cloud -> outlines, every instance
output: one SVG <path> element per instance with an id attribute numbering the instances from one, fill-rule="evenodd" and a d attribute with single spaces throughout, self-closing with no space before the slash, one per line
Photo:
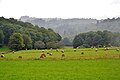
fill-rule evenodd
<path id="1" fill-rule="evenodd" d="M 21 16 L 26 15 L 34 17 L 44 17 L 42 18 L 52 17 L 69 18 L 96 18 L 111 17 L 119 15 L 120 13 L 119 6 L 120 8 L 120 0 L 0 0 L 0 16 L 3 16 L 8 18 L 10 17 L 19 18 Z"/>
<path id="2" fill-rule="evenodd" d="M 112 4 L 120 4 L 120 0 L 113 0 Z"/>
<path id="3" fill-rule="evenodd" d="M 3 0 L 0 0 L 0 4 L 2 1 Z"/>

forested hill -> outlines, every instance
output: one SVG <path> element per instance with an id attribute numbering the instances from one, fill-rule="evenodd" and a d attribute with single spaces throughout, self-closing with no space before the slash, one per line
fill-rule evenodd
<path id="1" fill-rule="evenodd" d="M 120 32 L 120 18 L 114 19 L 116 18 L 110 19 L 109 18 L 104 20 L 88 19 L 83 19 L 75 18 L 69 19 L 53 18 L 37 18 L 26 16 L 22 16 L 20 19 L 20 20 L 25 22 L 29 22 L 35 25 L 47 27 L 45 28 L 50 28 L 54 29 L 57 32 L 63 37 L 68 37 L 73 39 L 76 34 L 82 33 L 90 31 L 95 31 L 102 30 L 100 31 L 107 30 L 113 32 Z"/>
<path id="2" fill-rule="evenodd" d="M 97 22 L 97 20 L 95 19 L 81 19 L 77 18 L 69 19 L 53 18 L 37 18 L 26 16 L 22 16 L 20 19 L 20 20 L 25 22 L 29 22 L 35 25 L 47 27 L 45 28 L 51 28 L 61 35 L 63 37 L 69 37 L 69 36 L 74 38 L 75 35 L 81 32 L 85 32 L 93 30 L 95 25 Z"/>
<path id="3" fill-rule="evenodd" d="M 50 28 L 46 29 L 44 27 L 40 27 L 32 25 L 31 23 L 19 21 L 15 19 L 12 18 L 8 19 L 3 18 L 5 17 L 0 17 L 0 46 L 4 45 L 8 45 L 9 47 L 14 47 L 17 46 L 18 42 L 14 39 L 16 35 L 20 35 L 15 38 L 17 38 L 22 35 L 24 37 L 22 37 L 24 41 L 23 42 L 24 46 L 21 48 L 17 48 L 19 49 L 23 49 L 24 47 L 24 49 L 41 48 L 48 48 L 48 43 L 49 44 L 51 44 L 55 43 L 54 45 L 55 47 L 53 48 L 56 48 L 56 45 L 55 44 L 59 42 L 61 40 L 61 36 L 57 33 L 56 33 L 51 29 Z M 42 44 L 44 45 L 39 46 L 37 45 Z M 12 44 L 9 46 L 9 44 L 10 43 Z M 50 48 L 52 46 L 50 45 L 49 45 Z M 16 34 L 13 33 L 18 33 Z M 12 45 L 13 43 L 13 46 L 11 46 Z M 30 44 L 29 42 L 30 40 Z M 10 41 L 11 40 L 13 41 Z"/>

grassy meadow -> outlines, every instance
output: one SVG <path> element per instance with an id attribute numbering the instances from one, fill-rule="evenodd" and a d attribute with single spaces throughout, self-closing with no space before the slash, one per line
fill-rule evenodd
<path id="1" fill-rule="evenodd" d="M 18 60 L 16 59 L 20 60 L 18 59 L 27 60 L 59 60 L 63 59 L 67 60 L 80 59 L 99 59 L 114 58 L 120 58 L 120 51 L 118 51 L 116 50 L 120 48 L 118 48 L 112 47 L 114 48 L 109 48 L 109 50 L 105 50 L 104 48 L 98 48 L 96 51 L 96 48 L 84 48 L 76 49 L 76 50 L 75 52 L 73 48 L 69 48 L 67 47 L 63 49 L 59 49 L 57 52 L 56 49 L 48 50 L 44 50 L 44 53 L 43 50 L 24 50 L 13 52 L 9 52 L 8 54 L 4 54 L 5 57 L 4 58 L 0 58 L 0 59 L 11 60 Z M 41 58 L 40 57 L 40 56 L 43 52 L 46 56 L 47 57 Z M 52 53 L 52 56 L 51 56 L 48 54 L 46 53 Z M 64 53 L 63 53 L 60 51 L 64 50 Z M 62 55 L 63 54 L 66 56 L 62 57 Z M 22 56 L 22 58 L 19 58 L 17 57 Z M 83 52 L 85 54 L 80 54 Z"/>
<path id="2" fill-rule="evenodd" d="M 24 50 L 13 52 L 15 53 L 11 52 L 4 54 L 3 55 L 5 56 L 2 58 L 0 58 L 0 80 L 119 80 L 120 78 L 120 52 L 116 50 L 115 46 L 114 48 L 110 48 L 109 50 L 105 50 L 104 48 L 99 48 L 96 52 L 96 48 L 86 48 L 76 49 L 76 52 L 74 52 L 74 49 L 70 48 L 64 48 L 64 51 L 65 56 L 63 57 L 60 55 L 64 53 L 61 52 L 63 49 L 59 49 L 59 51 L 54 50 L 44 50 L 44 52 L 41 50 Z M 46 54 L 46 57 L 44 58 L 40 58 L 40 56 L 42 53 Z M 2 49 L 3 51 L 0 52 L 1 54 L 8 51 L 10 50 L 5 51 Z M 48 55 L 47 52 L 52 53 L 52 56 Z M 20 56 L 22 56 L 22 58 L 17 58 Z M 80 54 L 83 52 L 85 54 Z"/>
<path id="3" fill-rule="evenodd" d="M 0 80 L 119 80 L 120 78 L 120 59 L 98 59 L 96 60 L 41 60 L 43 61 L 37 60 L 0 60 Z"/>

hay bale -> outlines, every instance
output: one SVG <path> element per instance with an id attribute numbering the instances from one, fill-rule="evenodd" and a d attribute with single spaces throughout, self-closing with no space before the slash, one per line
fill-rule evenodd
<path id="1" fill-rule="evenodd" d="M 107 50 L 110 50 L 110 48 L 107 48 Z"/>
<path id="2" fill-rule="evenodd" d="M 46 56 L 43 52 L 40 56 L 40 58 L 42 58 L 46 57 Z"/>
<path id="3" fill-rule="evenodd" d="M 20 58 L 22 58 L 22 56 L 17 57 Z"/>
<path id="4" fill-rule="evenodd" d="M 74 49 L 74 53 L 75 52 L 78 50 Z"/>
<path id="5" fill-rule="evenodd" d="M 48 54 L 51 56 L 54 54 L 50 53 Z"/>
<path id="6" fill-rule="evenodd" d="M 64 50 L 61 50 L 62 53 L 64 53 Z"/>
<path id="7" fill-rule="evenodd" d="M 104 51 L 108 50 L 106 49 L 108 48 L 104 48 Z"/>
<path id="8" fill-rule="evenodd" d="M 99 49 L 94 50 L 97 52 L 98 50 Z"/>
<path id="9" fill-rule="evenodd" d="M 49 49 L 52 51 L 52 48 Z"/>
<path id="10" fill-rule="evenodd" d="M 109 48 L 105 48 L 104 50 L 107 51 L 105 50 L 109 50 Z"/>
<path id="11" fill-rule="evenodd" d="M 48 51 L 47 54 L 50 54 Z"/>
<path id="12" fill-rule="evenodd" d="M 2 53 L 1 55 L 1 58 L 5 57 Z"/>
<path id="13" fill-rule="evenodd" d="M 41 54 L 40 58 L 44 58 Z"/>
<path id="14" fill-rule="evenodd" d="M 59 49 L 56 49 L 57 52 L 59 52 Z"/>
<path id="15" fill-rule="evenodd" d="M 65 54 L 62 54 L 62 57 L 65 57 Z"/>
<path id="16" fill-rule="evenodd" d="M 12 53 L 15 53 L 13 50 Z"/>
<path id="17" fill-rule="evenodd" d="M 81 52 L 81 54 L 84 54 L 84 52 Z"/>
<path id="18" fill-rule="evenodd" d="M 115 50 L 119 52 L 119 49 L 117 49 Z"/>
<path id="19" fill-rule="evenodd" d="M 6 54 L 2 52 L 1 54 Z"/>

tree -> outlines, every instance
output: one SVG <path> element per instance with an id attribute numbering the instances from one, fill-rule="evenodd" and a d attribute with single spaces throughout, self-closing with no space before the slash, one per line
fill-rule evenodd
<path id="1" fill-rule="evenodd" d="M 34 46 L 35 49 L 44 49 L 45 47 L 45 46 L 44 42 L 40 41 L 35 41 Z"/>
<path id="2" fill-rule="evenodd" d="M 105 30 L 104 32 L 103 30 L 103 37 L 104 45 L 107 46 L 110 44 L 112 39 L 113 33 L 109 31 Z"/>
<path id="3" fill-rule="evenodd" d="M 37 32 L 36 35 L 36 39 L 34 40 L 39 41 L 43 41 L 43 37 L 42 32 Z"/>
<path id="4" fill-rule="evenodd" d="M 14 34 L 10 36 L 9 43 L 8 44 L 9 48 L 13 50 L 17 50 L 17 51 L 22 49 L 22 47 L 23 49 L 25 45 L 24 42 L 23 35 L 19 33 L 12 33 Z"/>
<path id="5" fill-rule="evenodd" d="M 82 34 L 80 34 L 76 36 L 75 37 L 73 41 L 73 47 L 76 48 L 83 45 L 84 40 L 82 36 Z"/>
<path id="6" fill-rule="evenodd" d="M 57 47 L 57 46 L 56 42 L 47 42 L 46 44 L 46 48 L 49 49 L 51 48 L 56 49 Z"/>
<path id="7" fill-rule="evenodd" d="M 96 34 L 93 38 L 92 42 L 93 46 L 102 45 L 102 43 L 101 45 L 102 39 L 101 35 Z"/>
<path id="8" fill-rule="evenodd" d="M 12 26 L 14 25 L 7 24 L 5 23 L 0 29 L 2 30 L 5 36 L 4 40 L 4 44 L 8 44 L 9 39 L 11 35 L 15 32 L 15 27 Z"/>
<path id="9" fill-rule="evenodd" d="M 4 40 L 4 35 L 2 30 L 0 30 L 0 47 L 2 47 L 2 46 L 4 43 L 3 44 Z"/>
<path id="10" fill-rule="evenodd" d="M 108 31 L 104 30 L 106 31 L 101 32 L 103 31 L 92 32 L 82 33 L 78 35 L 76 35 L 73 41 L 73 47 L 75 48 L 82 45 L 82 46 L 86 47 L 97 46 L 95 47 L 102 46 L 100 47 L 105 46 L 109 46 L 113 45 L 116 46 L 120 46 L 120 33 L 113 33 L 109 31 Z"/>
<path id="11" fill-rule="evenodd" d="M 64 43 L 61 41 L 60 41 L 56 43 L 56 47 L 59 48 L 63 48 L 64 47 Z"/>
<path id="12" fill-rule="evenodd" d="M 31 23 L 19 21 L 13 18 L 7 19 L 3 18 L 5 17 L 0 17 L 0 30 L 2 30 L 4 35 L 4 39 L 3 41 L 4 45 L 8 45 L 9 40 L 11 35 L 13 35 L 13 33 L 21 33 L 23 36 L 25 46 L 25 47 L 21 49 L 26 49 L 26 48 L 28 49 L 33 48 L 34 50 L 34 45 L 36 41 L 41 41 L 46 44 L 48 42 L 53 42 L 51 41 L 58 42 L 63 38 L 57 33 L 53 31 L 55 30 L 49 29 L 51 28 L 47 29 L 46 29 L 43 27 L 40 28 L 40 27 L 32 25 Z M 32 48 L 31 45 L 31 41 L 32 39 Z M 23 35 L 28 35 L 26 36 Z M 31 37 L 31 40 L 30 39 Z"/>
<path id="13" fill-rule="evenodd" d="M 31 37 L 27 35 L 23 35 L 24 42 L 25 46 L 24 49 L 32 49 L 32 41 Z"/>

